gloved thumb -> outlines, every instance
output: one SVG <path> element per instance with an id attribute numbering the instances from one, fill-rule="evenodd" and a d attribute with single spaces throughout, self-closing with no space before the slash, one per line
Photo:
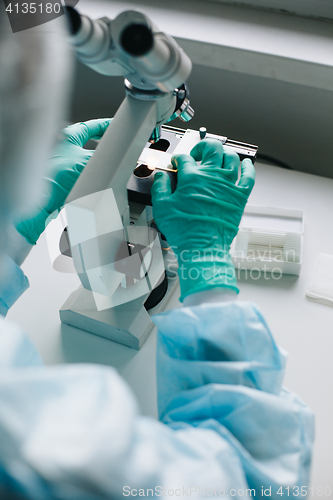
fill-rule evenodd
<path id="1" fill-rule="evenodd" d="M 254 166 L 252 162 L 249 158 L 245 158 L 241 163 L 241 176 L 238 183 L 238 187 L 245 191 L 248 195 L 250 194 L 253 188 L 255 181 L 255 170 Z"/>
<path id="2" fill-rule="evenodd" d="M 91 139 L 99 139 L 102 137 L 109 125 L 113 118 L 105 118 L 103 119 L 99 119 L 91 120 L 84 122 L 74 124 L 67 127 L 63 130 L 63 134 L 65 138 L 81 147 L 82 147 Z"/>
<path id="3" fill-rule="evenodd" d="M 169 176 L 166 172 L 157 171 L 154 176 L 154 181 L 153 185 L 151 189 L 152 204 L 164 199 L 172 194 L 171 183 Z"/>

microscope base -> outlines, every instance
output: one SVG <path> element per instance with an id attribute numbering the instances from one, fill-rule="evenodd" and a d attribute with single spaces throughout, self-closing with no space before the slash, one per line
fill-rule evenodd
<path id="1" fill-rule="evenodd" d="M 140 350 L 148 336 L 154 325 L 151 320 L 151 316 L 163 311 L 177 286 L 178 282 L 178 277 L 174 279 L 167 278 L 168 284 L 167 290 L 162 300 L 153 308 L 147 311 L 143 305 L 147 297 L 142 297 L 118 306 L 102 310 L 97 310 L 92 292 L 80 287 L 74 292 L 69 297 L 60 310 L 60 316 L 61 322 L 130 347 L 135 349 Z"/>

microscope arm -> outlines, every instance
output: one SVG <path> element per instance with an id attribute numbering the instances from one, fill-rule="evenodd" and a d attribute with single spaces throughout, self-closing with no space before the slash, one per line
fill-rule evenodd
<path id="1" fill-rule="evenodd" d="M 86 166 L 67 199 L 66 204 L 90 194 L 102 191 L 108 188 L 112 188 L 121 217 L 125 212 L 128 204 L 126 187 L 128 180 L 134 169 L 137 161 L 156 124 L 157 116 L 157 108 L 156 101 L 145 101 L 136 99 L 128 95 L 120 106 L 96 150 Z"/>

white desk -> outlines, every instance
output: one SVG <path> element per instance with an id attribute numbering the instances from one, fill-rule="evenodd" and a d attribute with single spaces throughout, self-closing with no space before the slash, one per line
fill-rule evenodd
<path id="1" fill-rule="evenodd" d="M 240 300 L 251 300 L 259 305 L 267 320 L 278 343 L 290 353 L 284 385 L 299 395 L 316 413 L 316 441 L 314 450 L 312 474 L 313 498 L 317 498 L 316 488 L 331 486 L 332 494 L 321 498 L 333 498 L 333 308 L 311 302 L 304 296 L 317 259 L 320 253 L 333 254 L 333 235 L 331 222 L 333 214 L 333 180 L 264 165 L 256 164 L 257 181 L 249 203 L 260 205 L 303 209 L 305 220 L 303 263 L 300 277 L 284 276 L 279 280 L 265 280 L 263 276 L 257 280 L 239 281 Z M 39 350 L 46 364 L 85 362 L 99 363 L 116 367 L 132 388 L 138 399 L 144 414 L 156 416 L 155 351 L 157 331 L 153 331 L 140 352 L 98 337 L 60 323 L 58 311 L 68 296 L 80 284 L 76 275 L 60 274 L 53 270 L 49 258 L 45 239 L 43 236 L 22 267 L 30 280 L 31 286 L 10 311 L 8 317 L 21 325 L 27 332 Z M 177 290 L 168 307 L 179 307 Z"/>

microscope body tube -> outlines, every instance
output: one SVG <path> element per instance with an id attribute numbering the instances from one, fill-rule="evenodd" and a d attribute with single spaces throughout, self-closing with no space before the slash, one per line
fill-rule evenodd
<path id="1" fill-rule="evenodd" d="M 128 95 L 124 100 L 104 135 L 99 145 L 75 184 L 66 201 L 67 203 L 90 194 L 112 188 L 120 214 L 124 214 L 128 205 L 126 185 L 136 165 L 137 161 L 156 124 L 157 118 L 157 104 L 155 100 L 140 100 Z"/>

